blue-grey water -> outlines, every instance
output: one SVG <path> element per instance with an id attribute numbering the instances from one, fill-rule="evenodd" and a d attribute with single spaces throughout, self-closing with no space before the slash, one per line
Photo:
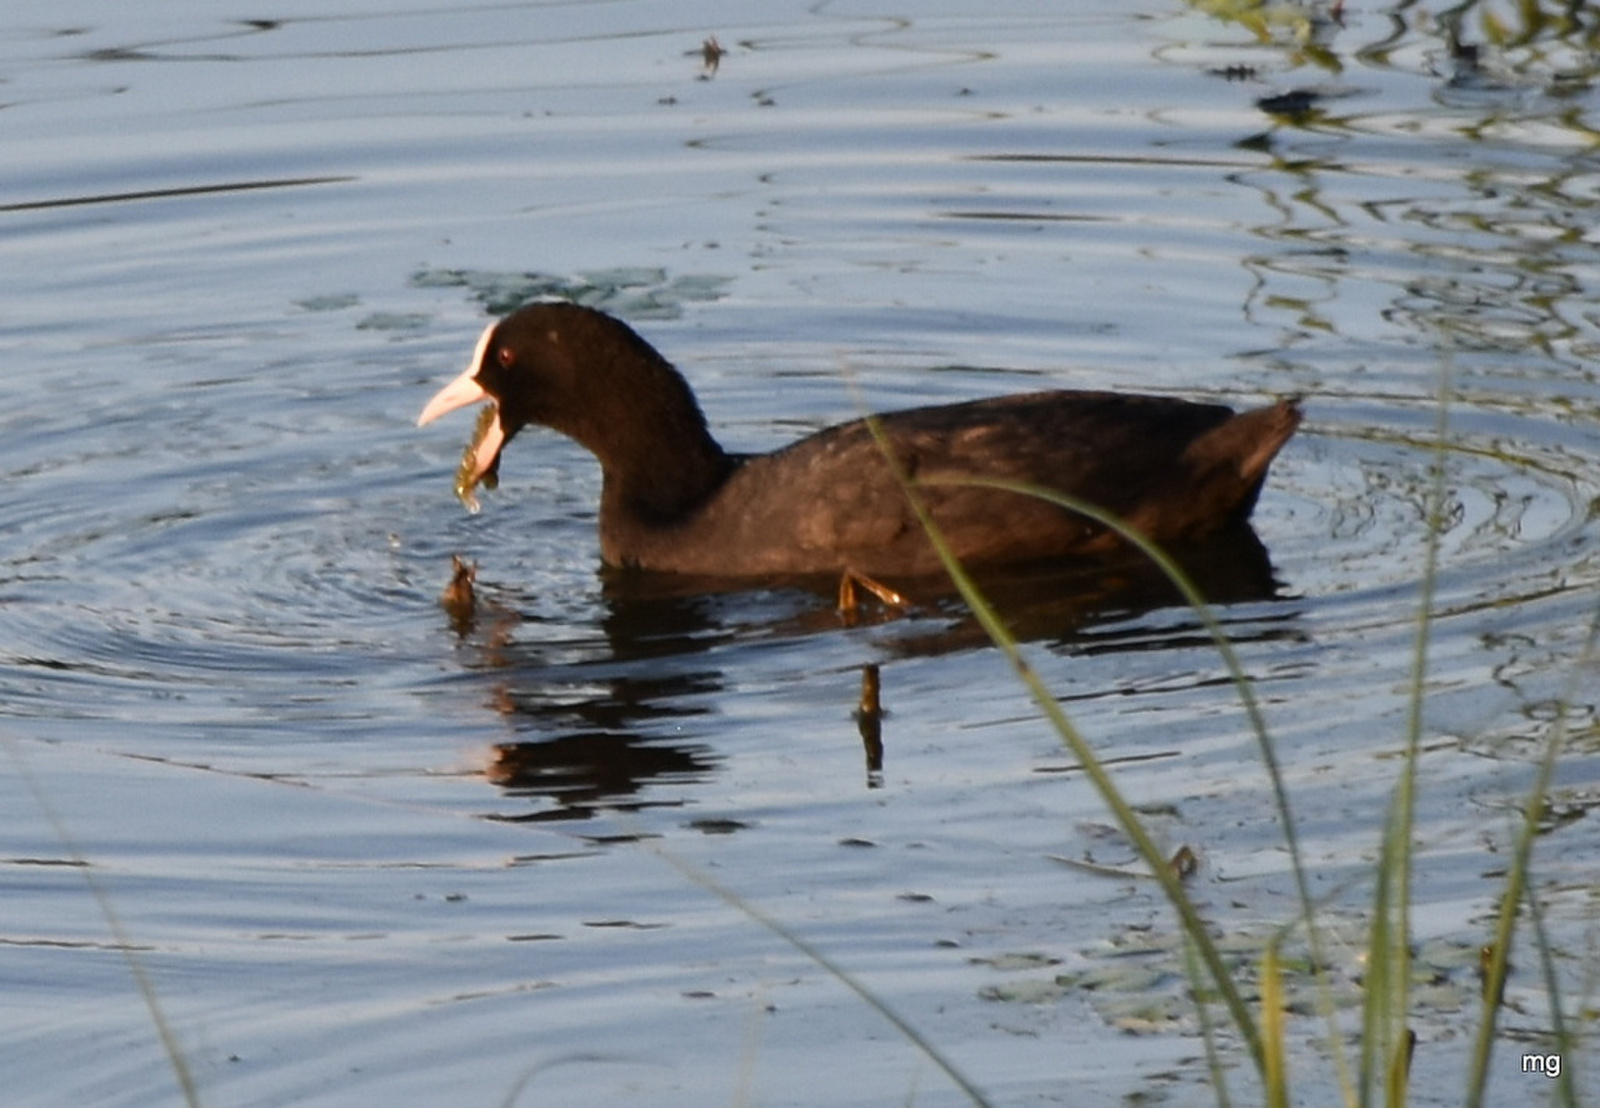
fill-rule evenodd
<path id="1" fill-rule="evenodd" d="M 1591 635 L 1600 598 L 1600 308 L 1600 33 L 1587 9 L 1548 4 L 984 4 L 595 2 L 398 7 L 355 0 L 299 11 L 161 1 L 11 6 L 0 20 L 0 740 L 0 1067 L 12 1105 L 159 1106 L 182 1102 L 165 1028 L 204 1105 L 970 1104 L 950 1078 L 770 918 L 895 1010 L 995 1104 L 1215 1104 L 1171 914 L 1004 660 L 951 603 L 846 629 L 822 596 L 794 589 L 645 595 L 612 589 L 597 572 L 595 465 L 553 434 L 519 437 L 480 515 L 465 514 L 450 487 L 470 419 L 412 426 L 431 390 L 460 370 L 489 314 L 538 294 L 571 296 L 620 313 L 685 369 L 727 445 L 758 450 L 871 408 L 1057 386 L 1132 389 L 1244 404 L 1298 392 L 1309 420 L 1276 465 L 1256 518 L 1271 570 L 1219 593 L 1219 613 L 1262 700 L 1331 935 L 1340 1004 L 1357 996 L 1372 863 L 1408 733 L 1431 522 L 1438 537 L 1423 688 L 1415 916 L 1420 965 L 1413 1103 L 1458 1103 L 1478 1016 L 1477 948 L 1488 939 L 1520 807 L 1548 742 L 1561 747 L 1532 877 L 1567 1019 L 1593 1024 L 1600 762 Z M 1029 659 L 1171 849 L 1191 848 L 1196 899 L 1246 967 L 1296 910 L 1281 829 L 1240 697 L 1192 612 L 1111 573 L 1011 587 Z M 1542 1103 L 1556 1083 L 1519 1073 L 1521 1054 L 1548 1048 L 1553 1000 L 1524 929 L 1489 1102 Z M 1313 1100 L 1336 1097 L 1319 1019 L 1291 1020 L 1295 1073 Z M 865 665 L 883 680 L 883 766 L 869 770 L 854 715 Z M 440 606 L 455 555 L 478 566 L 471 619 Z M 1258 1098 L 1243 1050 L 1223 1042 L 1235 1095 Z"/>

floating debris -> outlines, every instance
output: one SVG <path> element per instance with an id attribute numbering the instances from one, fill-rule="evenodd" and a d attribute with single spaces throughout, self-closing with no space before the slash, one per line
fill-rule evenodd
<path id="1" fill-rule="evenodd" d="M 453 627 L 461 636 L 469 633 L 474 623 L 476 614 L 475 583 L 476 566 L 457 555 L 452 555 L 452 577 L 440 596 L 440 603 L 449 615 Z"/>
<path id="2" fill-rule="evenodd" d="M 561 276 L 547 273 L 439 268 L 418 271 L 410 277 L 414 288 L 467 287 L 492 315 L 505 315 L 526 304 L 538 300 L 565 300 L 631 319 L 673 319 L 681 315 L 683 303 L 713 301 L 723 297 L 732 278 L 705 274 L 671 276 L 660 267 L 616 267 Z"/>
<path id="3" fill-rule="evenodd" d="M 744 821 L 727 818 L 700 818 L 689 821 L 685 826 L 706 835 L 727 835 L 749 829 L 752 825 Z"/>
<path id="4" fill-rule="evenodd" d="M 1206 70 L 1208 74 L 1233 82 L 1255 81 L 1259 78 L 1259 72 L 1256 66 L 1245 64 L 1236 63 L 1220 67 L 1216 67 Z"/>
<path id="5" fill-rule="evenodd" d="M 708 78 L 715 75 L 719 68 L 721 59 L 727 52 L 713 35 L 705 39 L 702 44 L 700 53 L 705 71 L 704 76 Z"/>
<path id="6" fill-rule="evenodd" d="M 294 301 L 295 306 L 310 312 L 325 312 L 343 310 L 360 304 L 360 296 L 351 292 L 343 294 L 328 294 L 309 297 Z"/>
<path id="7" fill-rule="evenodd" d="M 1324 85 L 1303 87 L 1261 97 L 1255 101 L 1256 106 L 1265 113 L 1295 122 L 1304 122 L 1316 112 L 1320 112 L 1327 101 L 1358 95 L 1360 90 L 1348 86 Z"/>
<path id="8" fill-rule="evenodd" d="M 1256 106 L 1268 114 L 1290 117 L 1303 117 L 1311 112 L 1323 95 L 1317 91 L 1310 89 L 1299 89 L 1263 97 L 1256 100 Z"/>
<path id="9" fill-rule="evenodd" d="M 356 323 L 357 330 L 396 331 L 413 331 L 428 327 L 432 317 L 425 313 L 373 312 Z"/>

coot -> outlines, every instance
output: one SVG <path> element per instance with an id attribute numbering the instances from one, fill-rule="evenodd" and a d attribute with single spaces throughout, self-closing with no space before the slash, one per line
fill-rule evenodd
<path id="1" fill-rule="evenodd" d="M 730 454 L 715 441 L 686 379 L 629 326 L 601 312 L 567 303 L 535 303 L 485 328 L 467 370 L 433 397 L 419 417 L 419 425 L 479 400 L 493 405 L 463 463 L 462 493 L 497 474 L 502 449 L 526 424 L 542 424 L 573 438 L 598 457 L 603 476 L 599 521 L 601 557 L 614 566 L 714 576 L 842 573 L 912 577 L 939 572 L 942 567 L 866 420 L 841 423 L 768 454 Z M 946 482 L 966 475 L 1014 480 L 1052 488 L 1103 507 L 1158 542 L 1194 538 L 1248 518 L 1271 461 L 1301 421 L 1294 399 L 1238 414 L 1228 407 L 1159 397 L 1083 391 L 1048 391 L 898 411 L 877 417 L 895 456 L 957 556 L 970 565 L 1010 563 L 1108 551 L 1120 543 L 1107 529 L 1034 497 Z"/>

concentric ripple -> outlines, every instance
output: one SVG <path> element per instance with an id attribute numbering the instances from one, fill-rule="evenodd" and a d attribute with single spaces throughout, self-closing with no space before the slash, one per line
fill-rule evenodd
<path id="1" fill-rule="evenodd" d="M 1600 589 L 1600 347 L 1593 51 L 1555 19 L 1510 29 L 1514 7 L 1416 5 L 1401 26 L 1379 7 L 1207 5 L 986 5 L 982 13 L 905 15 L 903 5 L 598 3 L 422 8 L 344 4 L 338 13 L 249 21 L 160 1 L 9 22 L 4 87 L 7 171 L 0 183 L 0 687 L 8 1021 L 7 1094 L 20 1102 L 147 1105 L 176 1099 L 156 1024 L 121 955 L 139 960 L 209 1104 L 492 1103 L 730 1103 L 810 1090 L 830 1104 L 957 1103 L 930 1065 L 825 971 L 684 874 L 702 872 L 797 932 L 911 1018 L 999 1103 L 1126 1101 L 1137 1089 L 1210 1102 L 1180 996 L 1129 1037 L 1080 982 L 1127 934 L 1171 964 L 1169 917 L 1145 881 L 1061 866 L 1061 857 L 1117 868 L 1128 853 L 1074 760 L 962 607 L 942 597 L 846 627 L 815 586 L 625 589 L 597 567 L 598 466 L 569 442 L 529 429 L 506 452 L 499 488 L 469 517 L 450 490 L 470 416 L 415 429 L 421 404 L 460 367 L 489 316 L 533 295 L 572 296 L 625 314 L 687 372 L 729 448 L 756 451 L 871 408 L 1053 387 L 1114 388 L 1244 404 L 1300 394 L 1308 420 L 1275 465 L 1255 516 L 1260 539 L 1211 566 L 1214 598 L 1273 735 L 1319 895 L 1353 936 L 1370 908 L 1369 866 L 1414 715 L 1421 719 L 1414 919 L 1464 988 L 1494 897 L 1532 762 L 1565 737 L 1532 884 L 1573 997 L 1592 983 L 1595 704 L 1586 643 Z M 1207 913 L 1248 948 L 1290 919 L 1282 831 L 1239 692 L 1198 617 L 1124 564 L 999 582 L 1030 664 L 1174 846 L 1190 847 Z M 1455 1088 L 1471 1038 L 1457 987 L 1422 1002 L 1414 1100 Z M 1546 982 L 1520 957 L 1517 1034 L 1540 1034 Z M 470 603 L 440 605 L 456 557 L 477 567 Z M 82 880 L 88 872 L 117 910 L 117 936 Z"/>

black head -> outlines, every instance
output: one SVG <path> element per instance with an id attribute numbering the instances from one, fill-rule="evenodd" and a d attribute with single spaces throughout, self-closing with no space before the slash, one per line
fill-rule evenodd
<path id="1" fill-rule="evenodd" d="M 625 323 L 596 310 L 565 302 L 531 304 L 484 328 L 467 370 L 437 394 L 418 418 L 421 425 L 459 407 L 485 399 L 494 405 L 497 414 L 472 447 L 474 458 L 465 477 L 469 485 L 497 468 L 501 449 L 526 425 L 545 425 L 578 441 L 598 457 L 608 474 L 627 480 L 681 452 L 708 457 L 722 467 L 725 457 L 710 437 L 696 399 L 680 374 Z"/>
<path id="2" fill-rule="evenodd" d="M 614 427 L 619 405 L 631 395 L 634 409 L 644 404 L 637 390 L 667 394 L 667 403 L 696 405 L 682 377 L 646 342 L 623 322 L 599 311 L 568 303 L 536 303 L 522 308 L 487 328 L 481 337 L 469 371 L 487 395 L 497 403 L 507 440 L 529 422 L 549 426 L 598 452 Z M 662 402 L 652 397 L 650 407 Z"/>

